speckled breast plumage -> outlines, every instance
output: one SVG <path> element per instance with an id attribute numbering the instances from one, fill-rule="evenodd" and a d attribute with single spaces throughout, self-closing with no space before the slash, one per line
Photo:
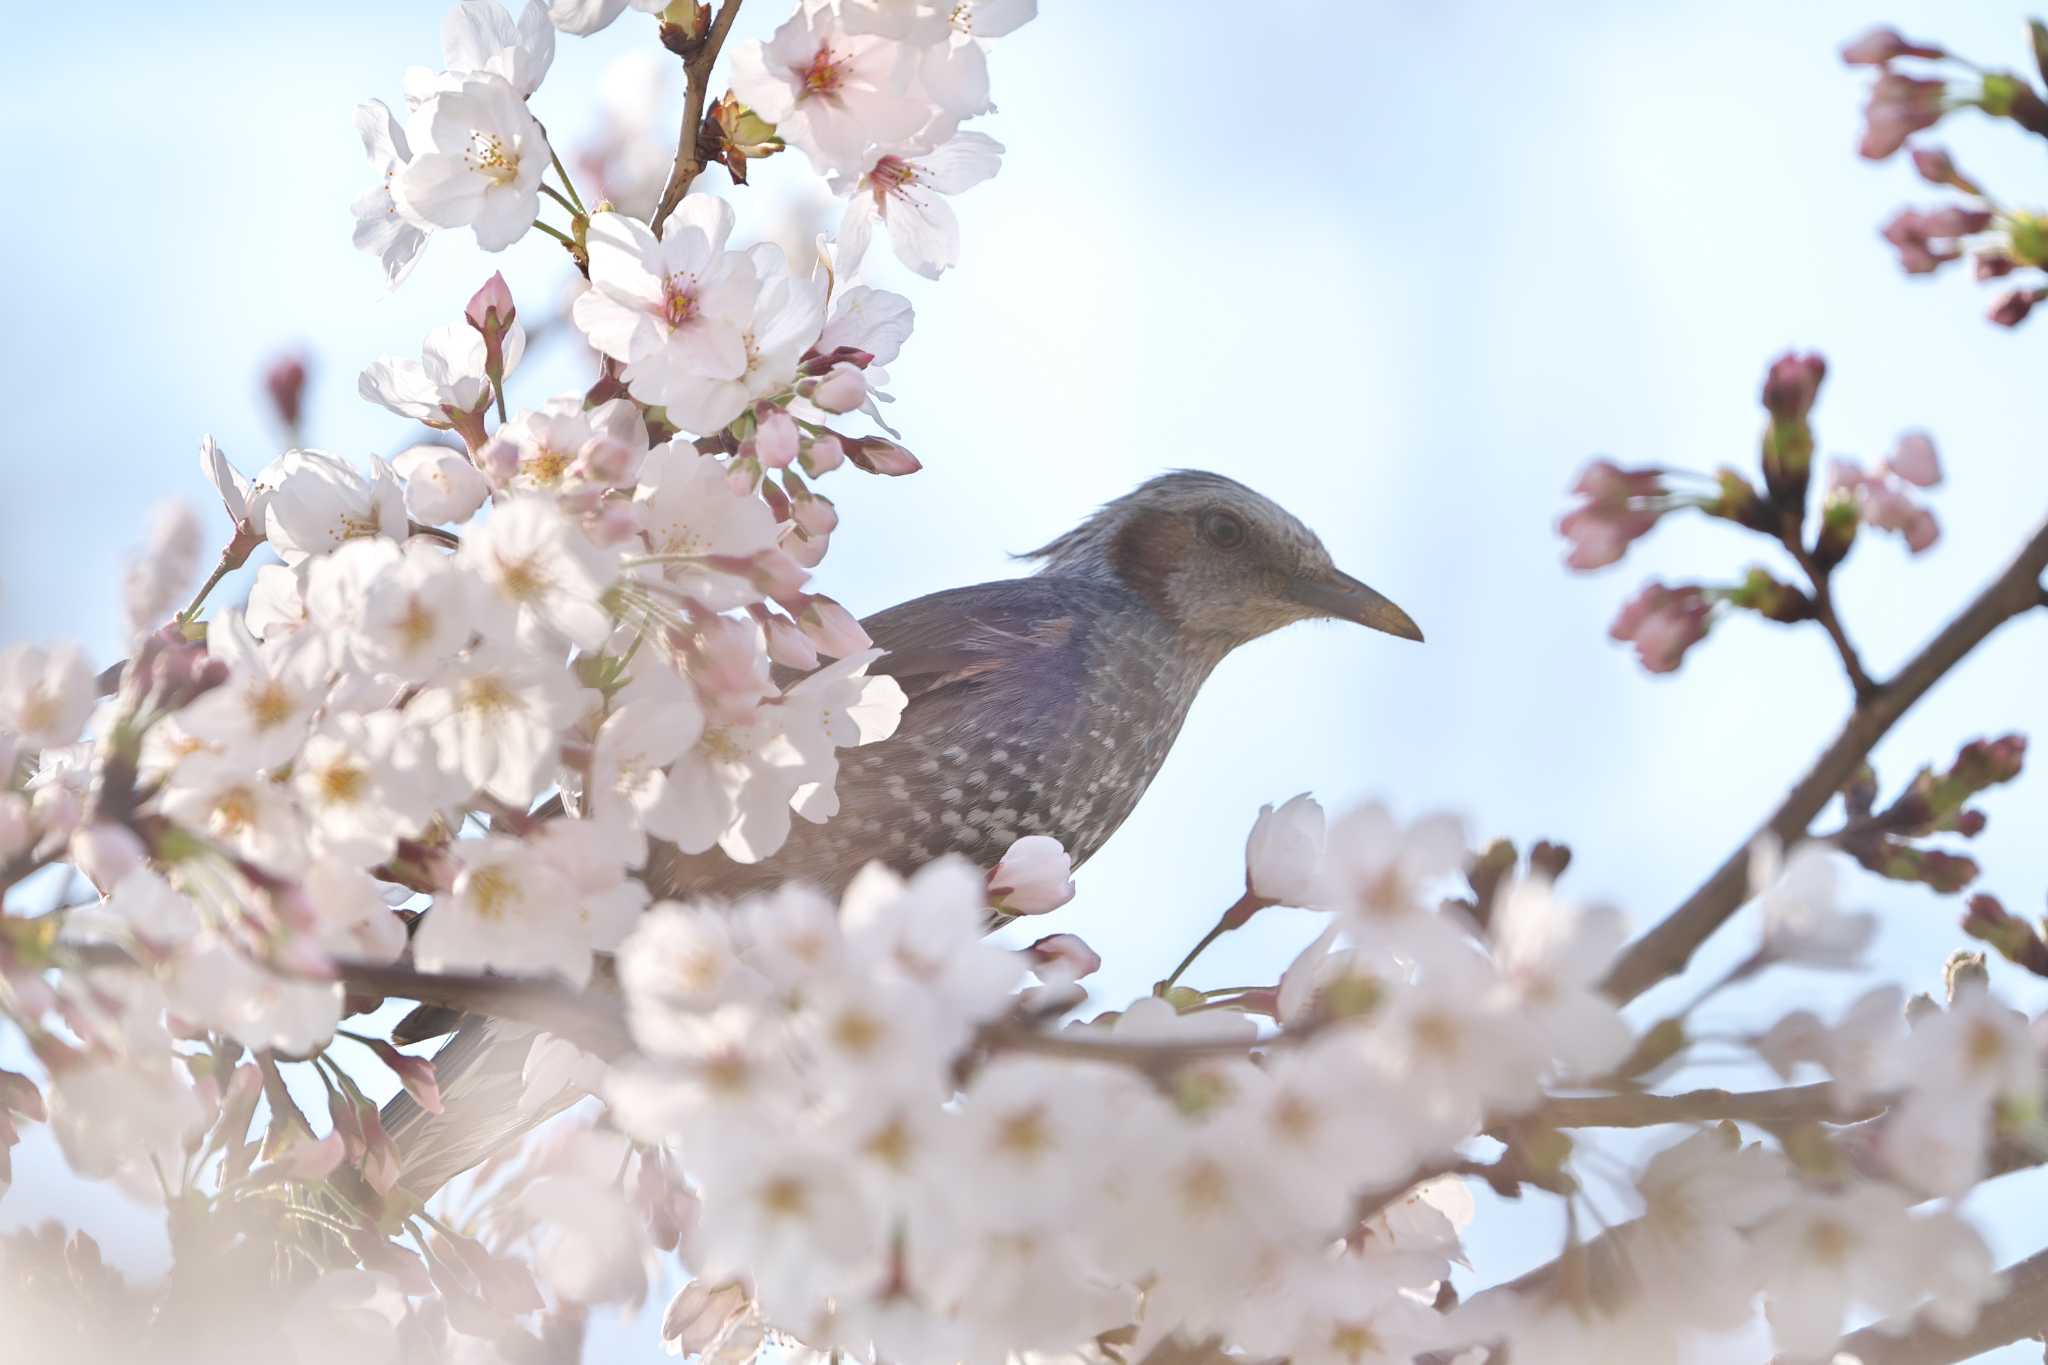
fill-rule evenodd
<path id="1" fill-rule="evenodd" d="M 740 894 L 796 879 L 838 890 L 860 867 L 876 858 L 905 871 L 952 852 L 990 867 L 1019 836 L 1042 833 L 1059 839 L 1078 864 L 1096 852 L 1128 816 L 1163 762 L 1214 659 L 1186 643 L 1143 599 L 1117 584 L 1045 575 L 937 593 L 880 613 L 863 624 L 887 654 L 875 668 L 897 676 L 910 698 L 897 733 L 886 741 L 841 752 L 838 815 L 818 826 L 798 819 L 784 848 L 761 864 L 738 865 L 716 852 L 691 857 L 668 852 L 649 867 L 650 880 L 659 895 Z"/>

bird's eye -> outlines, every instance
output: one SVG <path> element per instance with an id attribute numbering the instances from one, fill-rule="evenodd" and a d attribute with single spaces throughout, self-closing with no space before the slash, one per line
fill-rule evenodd
<path id="1" fill-rule="evenodd" d="M 1199 522 L 1199 530 L 1204 539 L 1214 547 L 1225 550 L 1232 550 L 1241 546 L 1248 536 L 1245 522 L 1235 514 L 1220 510 L 1212 510 L 1203 514 Z"/>

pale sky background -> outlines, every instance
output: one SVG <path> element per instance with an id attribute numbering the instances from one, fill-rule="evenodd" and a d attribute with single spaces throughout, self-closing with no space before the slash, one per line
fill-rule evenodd
<path id="1" fill-rule="evenodd" d="M 1081 878 L 1077 902 L 1033 928 L 1081 932 L 1108 960 L 1095 997 L 1106 1008 L 1144 991 L 1238 892 L 1242 838 L 1259 804 L 1310 789 L 1332 807 L 1379 795 L 1407 813 L 1455 806 L 1482 837 L 1563 838 L 1577 850 L 1567 887 L 1653 921 L 1742 838 L 1836 728 L 1847 697 L 1821 633 L 1732 621 L 1672 679 L 1650 681 L 1603 634 L 1617 605 L 1647 574 L 1728 578 L 1768 554 L 1725 526 L 1680 523 L 1602 577 L 1568 577 L 1552 527 L 1577 468 L 1593 454 L 1695 467 L 1754 464 L 1762 370 L 1786 346 L 1823 350 L 1831 370 L 1815 420 L 1823 451 L 1875 459 L 1905 427 L 1930 429 L 1948 467 L 1939 547 L 1910 563 L 1895 539 L 1867 535 L 1838 586 L 1844 612 L 1873 669 L 1891 669 L 2002 563 L 2042 516 L 2040 327 L 2009 335 L 1980 322 L 1991 296 L 1960 278 L 1904 280 L 1875 230 L 1896 204 L 1936 199 L 1901 163 L 1873 168 L 1853 156 L 1865 80 L 1835 62 L 1840 41 L 1881 19 L 1997 66 L 2026 64 L 2024 8 L 1981 0 L 1561 4 L 1533 10 L 1473 3 L 1045 3 L 1047 12 L 992 53 L 1002 174 L 960 199 L 965 262 L 937 286 L 891 276 L 917 303 L 917 330 L 893 371 L 896 419 L 926 471 L 894 482 L 841 471 L 825 483 L 845 516 L 820 584 L 862 614 L 932 589 L 1012 574 L 1008 560 L 1161 469 L 1196 465 L 1239 477 L 1305 516 L 1344 566 L 1406 606 L 1430 637 L 1422 648 L 1346 627 L 1299 628 L 1240 651 L 1210 681 L 1153 792 Z M 529 318 L 546 311 L 569 268 L 539 235 L 487 262 L 461 234 L 442 234 L 395 296 L 349 243 L 348 203 L 368 182 L 349 111 L 370 96 L 398 103 L 404 66 L 438 63 L 438 3 L 287 6 L 44 6 L 0 58 L 12 206 L 0 219 L 0 388 L 9 533 L 0 539 L 0 638 L 75 636 L 112 659 L 118 559 L 156 500 L 182 495 L 215 514 L 193 452 L 208 431 L 248 470 L 278 451 L 255 376 L 280 347 L 313 348 L 308 442 L 359 458 L 409 443 L 405 424 L 355 396 L 355 372 L 382 353 L 406 355 L 500 266 Z M 2008 627 L 1878 751 L 1887 790 L 1978 734 L 2048 729 L 2046 618 Z M 144 1266 L 156 1235 L 114 1195 L 77 1187 L 32 1130 L 0 1226 L 62 1213 Z M 1989 800 L 1985 887 L 2031 914 L 2048 886 L 2043 777 L 2033 772 Z M 1916 989 L 1934 987 L 1961 906 L 1858 876 L 1851 899 L 1885 913 L 1881 968 Z M 596 39 L 566 38 L 535 107 L 565 147 L 577 145 L 605 64 L 654 36 L 633 14 Z M 1556 1203 L 1483 1211 L 1470 1242 L 1475 1286 L 1518 1273 L 1557 1250 Z M 2016 201 L 2039 202 L 2040 144 L 1966 117 L 1944 135 L 1964 166 Z M 1274 915 L 1204 961 L 1194 984 L 1272 978 L 1311 932 L 1305 917 Z M 2002 1262 L 2037 1249 L 2048 1176 L 2007 1177 L 1973 1202 Z M 1716 1006 L 1731 1024 L 1849 995 L 1854 980 L 1782 974 Z M 531 404 L 588 376 L 567 344 L 540 356 L 513 395 Z M 599 1328 L 621 1361 L 662 1358 L 643 1323 Z M 1995 962 L 1997 984 L 2037 1012 L 2048 986 Z M 765 33 L 785 7 L 750 0 L 739 35 Z M 770 178 L 737 200 L 743 224 L 778 201 Z M 1753 930 L 1739 923 L 1719 957 L 1739 955 Z"/>

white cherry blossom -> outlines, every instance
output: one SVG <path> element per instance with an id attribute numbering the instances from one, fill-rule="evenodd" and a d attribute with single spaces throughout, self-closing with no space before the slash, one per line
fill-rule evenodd
<path id="1" fill-rule="evenodd" d="M 539 186 L 551 160 L 545 134 L 525 106 L 519 91 L 502 76 L 484 71 L 454 79 L 434 89 L 411 113 L 406 129 L 413 155 L 389 180 L 391 195 L 400 212 L 412 222 L 441 228 L 472 227 L 483 250 L 500 251 L 526 234 L 539 209 Z"/>
<path id="2" fill-rule="evenodd" d="M 865 159 L 858 173 L 839 177 L 834 189 L 850 198 L 837 235 L 845 269 L 855 270 L 867 251 L 877 223 L 887 231 L 893 252 L 906 267 L 933 280 L 960 260 L 959 221 L 944 196 L 959 193 L 993 176 L 999 167 L 1002 145 L 984 134 L 962 131 L 935 147 L 881 148 Z"/>
<path id="3" fill-rule="evenodd" d="M 372 100 L 356 107 L 355 123 L 378 183 L 358 198 L 351 207 L 356 220 L 353 239 L 356 248 L 377 256 L 389 286 L 395 288 L 409 275 L 427 241 L 430 229 L 401 213 L 392 193 L 393 180 L 413 158 L 405 133 L 384 102 Z"/>

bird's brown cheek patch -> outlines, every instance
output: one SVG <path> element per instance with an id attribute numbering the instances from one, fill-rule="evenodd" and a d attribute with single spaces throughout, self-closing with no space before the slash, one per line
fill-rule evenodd
<path id="1" fill-rule="evenodd" d="M 1117 535 L 1110 552 L 1111 565 L 1123 583 L 1169 621 L 1179 621 L 1168 591 L 1168 583 L 1175 569 L 1183 565 L 1194 547 L 1194 530 L 1184 517 L 1159 511 L 1147 511 L 1133 516 Z"/>

